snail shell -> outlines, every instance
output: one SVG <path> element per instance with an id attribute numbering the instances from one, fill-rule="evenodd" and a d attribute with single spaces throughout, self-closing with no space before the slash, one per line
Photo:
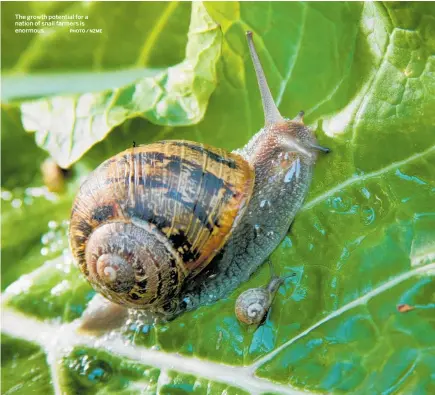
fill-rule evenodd
<path id="1" fill-rule="evenodd" d="M 266 317 L 266 315 L 269 310 L 277 290 L 284 280 L 283 278 L 273 276 L 270 281 L 265 287 L 253 288 L 246 290 L 237 298 L 235 306 L 235 312 L 237 319 L 241 322 L 249 325 L 256 324 L 262 324 Z"/>
<path id="2" fill-rule="evenodd" d="M 73 206 L 70 227 L 70 240 L 72 252 L 81 270 L 95 289 L 111 301 L 133 308 L 156 310 L 160 307 L 171 303 L 171 299 L 178 294 L 184 281 L 197 275 L 212 259 L 226 242 L 245 210 L 251 196 L 255 178 L 253 168 L 242 157 L 217 148 L 183 140 L 170 140 L 128 149 L 102 163 L 87 179 L 82 185 Z"/>
<path id="3" fill-rule="evenodd" d="M 242 293 L 238 298 L 236 302 L 235 313 L 238 320 L 248 325 L 255 324 L 260 324 L 264 319 L 269 309 L 271 302 L 270 300 L 271 296 L 269 291 L 264 288 L 251 288 Z"/>

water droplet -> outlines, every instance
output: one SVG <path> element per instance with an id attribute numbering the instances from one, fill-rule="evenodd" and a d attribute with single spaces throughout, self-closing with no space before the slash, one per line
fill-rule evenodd
<path id="1" fill-rule="evenodd" d="M 262 208 L 266 206 L 267 204 L 267 207 L 271 207 L 269 206 L 271 205 L 269 200 L 265 199 L 260 202 L 260 207 Z"/>
<path id="2" fill-rule="evenodd" d="M 73 263 L 73 261 L 71 253 L 69 249 L 70 248 L 64 248 L 62 251 L 63 260 L 64 266 L 64 271 L 67 273 L 69 273 L 71 269 L 70 267 Z"/>
<path id="3" fill-rule="evenodd" d="M 52 252 L 53 253 L 58 251 L 58 245 L 57 247 L 56 243 L 51 243 L 50 246 L 50 252 Z"/>
<path id="4" fill-rule="evenodd" d="M 112 373 L 112 369 L 110 365 L 106 362 L 102 360 L 98 360 L 97 358 L 84 355 L 78 359 L 70 362 L 69 366 L 75 373 L 75 377 L 80 384 L 85 387 L 89 388 L 94 386 L 100 383 L 107 383 L 111 379 Z"/>
<path id="5" fill-rule="evenodd" d="M 45 248 L 42 248 L 40 252 L 42 256 L 47 256 L 49 251 L 48 248 L 44 247 Z"/>
<path id="6" fill-rule="evenodd" d="M 371 207 L 365 207 L 364 209 L 363 207 L 361 214 L 362 220 L 365 225 L 369 225 L 373 223 L 375 221 L 376 215 L 375 210 Z"/>
<path id="7" fill-rule="evenodd" d="M 293 244 L 292 243 L 291 238 L 288 236 L 286 236 L 283 241 L 283 246 L 288 247 L 286 248 L 291 248 Z"/>
<path id="8" fill-rule="evenodd" d="M 314 226 L 322 235 L 325 235 L 326 233 L 325 229 L 318 223 L 315 223 Z"/>
<path id="9" fill-rule="evenodd" d="M 58 200 L 60 198 L 54 193 L 49 191 L 47 187 L 45 186 L 43 187 L 34 187 L 26 188 L 25 190 L 25 194 L 26 196 L 37 197 L 43 197 L 49 201 L 54 202 Z"/>
<path id="10" fill-rule="evenodd" d="M 50 222 L 49 220 L 48 227 L 51 229 L 56 229 L 58 225 L 56 221 L 52 220 Z"/>
<path id="11" fill-rule="evenodd" d="M 1 198 L 6 201 L 7 201 L 11 200 L 13 196 L 11 192 L 9 191 L 2 191 L 1 194 Z"/>
<path id="12" fill-rule="evenodd" d="M 54 296 L 58 296 L 67 291 L 70 287 L 70 282 L 66 280 L 64 280 L 51 289 L 50 293 Z"/>
<path id="13" fill-rule="evenodd" d="M 407 181 L 411 181 L 417 184 L 421 185 L 425 185 L 428 184 L 424 181 L 415 176 L 410 176 L 402 172 L 398 169 L 397 169 L 395 173 L 398 177 L 402 179 Z"/>
<path id="14" fill-rule="evenodd" d="M 22 202 L 21 199 L 16 198 L 12 200 L 11 204 L 13 208 L 20 208 L 22 206 Z"/>
<path id="15" fill-rule="evenodd" d="M 184 298 L 183 297 L 183 301 L 187 306 L 191 306 L 192 304 L 191 298 L 188 296 Z"/>
<path id="16" fill-rule="evenodd" d="M 367 199 L 369 199 L 371 195 L 367 188 L 363 188 L 362 187 L 361 192 Z"/>
<path id="17" fill-rule="evenodd" d="M 342 214 L 353 214 L 357 212 L 358 210 L 358 205 L 353 205 L 352 203 L 352 199 L 349 197 L 345 197 L 337 196 L 332 198 L 328 199 L 328 203 L 331 207 L 335 213 Z"/>
<path id="18" fill-rule="evenodd" d="M 41 238 L 41 243 L 45 245 L 46 245 L 50 242 L 50 238 L 48 234 L 44 234 Z"/>

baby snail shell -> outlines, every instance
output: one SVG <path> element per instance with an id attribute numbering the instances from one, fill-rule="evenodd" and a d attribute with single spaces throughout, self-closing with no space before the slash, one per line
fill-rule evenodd
<path id="1" fill-rule="evenodd" d="M 235 313 L 238 320 L 243 323 L 249 325 L 261 325 L 265 320 L 276 293 L 279 288 L 288 277 L 292 277 L 296 274 L 284 277 L 279 277 L 273 274 L 272 267 L 270 264 L 271 270 L 271 278 L 268 284 L 263 287 L 249 289 L 240 294 L 236 301 L 235 308 Z"/>
<path id="2" fill-rule="evenodd" d="M 330 151 L 317 144 L 313 131 L 303 124 L 303 111 L 294 119 L 283 118 L 275 105 L 253 42 L 252 33 L 247 32 L 248 45 L 261 95 L 265 120 L 264 126 L 243 148 L 230 152 L 204 144 L 182 140 L 168 140 L 132 147 L 108 159 L 95 169 L 82 184 L 73 205 L 70 224 L 69 236 L 72 253 L 81 271 L 96 290 L 111 302 L 128 308 L 146 310 L 153 316 L 171 319 L 185 312 L 216 301 L 228 295 L 258 269 L 285 236 L 308 191 L 318 153 Z M 281 280 L 275 279 L 265 289 L 269 295 L 257 298 L 267 309 Z M 104 320 L 105 314 L 90 314 L 88 319 Z M 266 206 L 260 203 L 266 198 L 270 202 Z"/>

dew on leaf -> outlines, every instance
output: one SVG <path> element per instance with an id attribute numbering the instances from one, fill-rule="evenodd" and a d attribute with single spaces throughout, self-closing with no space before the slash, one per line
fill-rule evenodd
<path id="1" fill-rule="evenodd" d="M 352 204 L 352 200 L 350 197 L 346 197 L 336 196 L 337 197 L 330 198 L 327 200 L 327 204 L 331 207 L 334 213 L 343 214 L 352 214 L 356 213 L 358 206 L 359 205 L 354 205 Z"/>
<path id="2" fill-rule="evenodd" d="M 59 224 L 55 221 L 49 221 L 48 226 L 49 230 L 41 236 L 41 243 L 43 246 L 40 253 L 44 256 L 51 255 L 51 257 L 57 256 L 61 251 L 64 256 L 64 260 L 66 264 L 69 260 L 65 254 L 65 249 L 67 249 L 67 228 Z"/>
<path id="3" fill-rule="evenodd" d="M 1 198 L 6 201 L 10 201 L 11 200 L 13 196 L 11 192 L 5 190 L 1 192 Z"/>
<path id="4" fill-rule="evenodd" d="M 291 248 L 293 245 L 291 238 L 288 236 L 286 236 L 283 241 L 282 244 L 284 247 Z"/>
<path id="5" fill-rule="evenodd" d="M 58 226 L 57 222 L 52 220 L 50 222 L 49 220 L 48 227 L 51 229 L 56 229 Z"/>
<path id="6" fill-rule="evenodd" d="M 22 200 L 18 198 L 16 198 L 12 200 L 11 204 L 13 208 L 20 208 L 22 205 Z"/>
<path id="7" fill-rule="evenodd" d="M 112 375 L 112 369 L 110 365 L 106 362 L 93 357 L 86 355 L 84 355 L 76 359 L 69 361 L 68 366 L 74 373 L 74 377 L 82 387 L 90 388 L 102 383 L 107 383 L 111 379 Z"/>
<path id="8" fill-rule="evenodd" d="M 33 284 L 33 280 L 31 279 L 29 275 L 22 275 L 18 280 L 14 282 L 6 288 L 5 293 L 5 294 L 10 295 L 17 295 L 27 293 L 30 288 Z"/>
<path id="9" fill-rule="evenodd" d="M 50 232 L 52 231 L 49 232 L 45 234 L 41 237 L 41 243 L 45 245 L 49 244 L 50 241 L 53 240 L 54 236 L 54 232 Z"/>
<path id="10" fill-rule="evenodd" d="M 375 211 L 374 208 L 370 207 L 366 207 L 361 209 L 361 218 L 363 222 L 365 225 L 369 225 L 373 223 L 375 221 L 376 217 Z"/>
<path id="11" fill-rule="evenodd" d="M 291 297 L 294 301 L 301 301 L 305 299 L 307 295 L 307 289 L 304 287 L 297 287 L 293 293 Z"/>
<path id="12" fill-rule="evenodd" d="M 361 192 L 365 198 L 366 197 L 368 199 L 369 199 L 371 195 L 367 188 L 363 188 L 362 187 Z"/>
<path id="13" fill-rule="evenodd" d="M 50 252 L 53 253 L 57 252 L 59 249 L 57 245 L 57 243 L 52 243 L 50 246 Z"/>
<path id="14" fill-rule="evenodd" d="M 50 293 L 54 296 L 58 296 L 67 291 L 71 286 L 70 281 L 66 280 L 64 280 L 52 288 Z"/>
<path id="15" fill-rule="evenodd" d="M 409 181 L 415 182 L 417 184 L 421 185 L 425 185 L 428 184 L 424 181 L 415 176 L 410 176 L 402 172 L 398 169 L 397 169 L 395 173 L 398 177 L 404 180 Z"/>
<path id="16" fill-rule="evenodd" d="M 323 235 L 327 234 L 326 233 L 325 229 L 317 222 L 314 225 L 314 227 Z"/>
<path id="17" fill-rule="evenodd" d="M 45 187 L 30 187 L 25 189 L 25 195 L 31 197 L 43 197 L 47 200 L 51 202 L 55 202 L 60 198 L 54 193 L 49 191 L 47 187 L 43 186 Z"/>

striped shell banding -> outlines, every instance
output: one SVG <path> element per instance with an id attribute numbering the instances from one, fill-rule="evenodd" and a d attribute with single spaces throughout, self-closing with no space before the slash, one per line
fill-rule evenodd
<path id="1" fill-rule="evenodd" d="M 131 148 L 107 160 L 94 171 L 83 184 L 73 206 L 70 229 L 71 248 L 80 268 L 97 291 L 116 303 L 138 308 L 157 307 L 164 305 L 180 290 L 183 281 L 196 275 L 206 266 L 223 246 L 243 214 L 252 193 L 254 182 L 254 172 L 250 165 L 239 156 L 210 146 L 182 140 L 160 141 L 153 144 Z"/>

